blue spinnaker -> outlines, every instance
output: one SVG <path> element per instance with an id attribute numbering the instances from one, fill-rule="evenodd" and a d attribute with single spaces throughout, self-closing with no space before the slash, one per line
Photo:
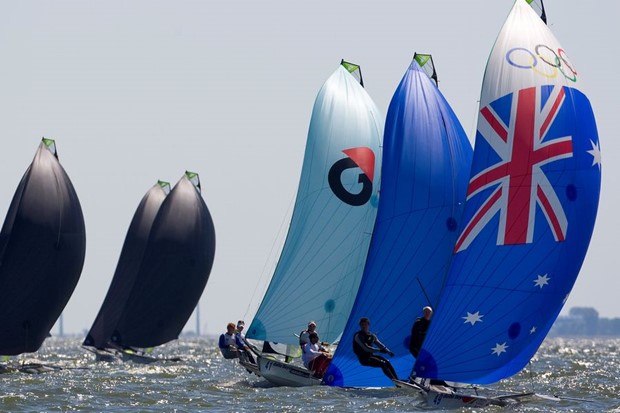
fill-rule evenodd
<path id="1" fill-rule="evenodd" d="M 336 352 L 323 381 L 330 385 L 352 387 L 379 387 L 392 386 L 392 382 L 383 375 L 381 369 L 361 366 L 352 350 L 352 337 L 358 329 L 359 317 L 369 317 L 371 322 L 370 330 L 378 334 L 381 341 L 396 354 L 390 359 L 400 377 L 408 377 L 414 361 L 408 350 L 409 331 L 424 305 L 435 304 L 450 260 L 464 201 L 472 154 L 471 146 L 456 116 L 439 90 L 414 59 L 399 85 L 390 103 L 385 128 L 381 194 L 376 223 L 367 262 L 357 298 Z"/>
<path id="2" fill-rule="evenodd" d="M 544 339 L 570 293 L 585 256 L 594 226 L 599 197 L 601 173 L 599 142 L 594 116 L 589 101 L 580 89 L 581 80 L 564 50 L 548 28 L 524 0 L 517 0 L 496 42 L 488 62 L 483 83 L 474 156 L 465 212 L 455 249 L 455 257 L 416 367 L 419 376 L 469 383 L 492 383 L 519 372 L 530 360 Z"/>

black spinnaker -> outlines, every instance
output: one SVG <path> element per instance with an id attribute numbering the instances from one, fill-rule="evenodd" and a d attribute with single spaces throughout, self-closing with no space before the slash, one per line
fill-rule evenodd
<path id="1" fill-rule="evenodd" d="M 201 195 L 198 174 L 186 172 L 160 206 L 149 234 L 147 243 L 131 291 L 128 295 L 110 339 L 114 345 L 122 348 L 135 347 L 147 348 L 157 346 L 177 338 L 197 304 L 207 282 L 213 262 L 215 251 L 215 231 L 210 213 Z"/>
<path id="2" fill-rule="evenodd" d="M 84 264 L 86 241 L 84 220 L 79 200 L 70 179 L 59 162 L 54 140 L 44 138 L 39 146 L 33 161 L 19 183 L 0 234 L 0 355 L 15 355 L 38 350 L 66 305 L 78 282 Z"/>

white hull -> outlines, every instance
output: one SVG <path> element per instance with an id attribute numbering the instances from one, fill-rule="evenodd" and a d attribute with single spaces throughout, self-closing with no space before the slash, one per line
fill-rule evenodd
<path id="1" fill-rule="evenodd" d="M 393 381 L 397 387 L 418 393 L 424 398 L 429 406 L 438 407 L 444 409 L 458 409 L 464 407 L 470 407 L 503 406 L 526 402 L 541 396 L 538 396 L 533 393 L 515 393 L 499 396 L 486 396 L 469 392 L 465 392 L 464 389 L 456 389 L 451 387 L 438 385 L 431 385 L 427 387 L 422 387 L 416 384 L 412 384 L 398 380 Z"/>
<path id="2" fill-rule="evenodd" d="M 263 356 L 258 356 L 257 362 L 259 367 L 260 375 L 270 382 L 276 385 L 283 386 L 300 387 L 321 385 L 321 379 L 314 377 L 312 373 L 303 367 L 295 366 L 288 363 L 284 363 L 274 359 Z"/>

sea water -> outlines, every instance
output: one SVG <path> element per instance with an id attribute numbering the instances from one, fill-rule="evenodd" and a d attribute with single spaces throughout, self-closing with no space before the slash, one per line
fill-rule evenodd
<path id="1" fill-rule="evenodd" d="M 63 370 L 39 374 L 12 373 L 0 374 L 0 412 L 59 412 L 72 411 L 95 412 L 317 412 L 385 412 L 436 411 L 418 396 L 400 389 L 344 389 L 321 386 L 302 388 L 275 387 L 267 385 L 262 379 L 249 374 L 233 360 L 223 360 L 214 339 L 183 339 L 156 349 L 153 355 L 181 356 L 183 361 L 142 365 L 131 363 L 96 363 L 93 355 L 80 348 L 81 338 L 52 338 L 46 341 L 38 353 L 11 358 L 7 363 L 11 365 L 32 361 L 63 367 Z M 524 372 L 495 386 L 499 390 L 533 391 L 538 393 L 565 397 L 562 401 L 539 400 L 507 408 L 491 407 L 475 410 L 482 412 L 512 411 L 519 412 L 620 412 L 620 339 L 551 338 L 546 340 L 534 359 Z M 473 411 L 467 407 L 459 411 Z"/>

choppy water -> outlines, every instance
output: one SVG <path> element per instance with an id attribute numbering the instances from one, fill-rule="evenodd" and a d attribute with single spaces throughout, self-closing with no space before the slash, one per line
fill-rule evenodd
<path id="1" fill-rule="evenodd" d="M 14 373 L 0 374 L 0 412 L 17 412 L 97 411 L 106 412 L 134 411 L 147 412 L 381 412 L 434 411 L 416 396 L 398 389 L 368 390 L 347 390 L 322 386 L 306 388 L 267 387 L 260 378 L 248 375 L 236 362 L 221 358 L 214 340 L 204 339 L 184 340 L 156 349 L 163 355 L 185 357 L 183 362 L 148 366 L 129 363 L 95 363 L 91 354 L 79 348 L 80 339 L 50 338 L 35 356 L 13 358 L 9 363 L 37 360 L 46 363 L 63 366 L 64 370 L 36 375 Z M 500 384 L 498 389 L 523 390 L 588 400 L 540 401 L 507 408 L 491 407 L 475 411 L 558 412 L 620 412 L 620 339 L 570 339 L 552 338 L 545 342 L 534 360 L 531 373 L 523 373 Z"/>

